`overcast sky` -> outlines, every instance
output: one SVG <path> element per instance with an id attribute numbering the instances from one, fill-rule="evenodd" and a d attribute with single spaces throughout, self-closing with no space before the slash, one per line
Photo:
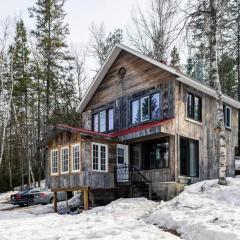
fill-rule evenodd
<path id="1" fill-rule="evenodd" d="M 80 42 L 86 42 L 89 38 L 89 27 L 92 22 L 99 23 L 104 22 L 106 27 L 106 31 L 111 31 L 115 28 L 124 28 L 127 23 L 130 19 L 131 13 L 131 9 L 135 6 L 139 5 L 143 7 L 147 5 L 148 0 L 67 0 L 65 5 L 65 9 L 67 13 L 66 20 L 69 23 L 70 31 L 69 41 L 77 43 Z M 35 0 L 1 0 L 0 15 L 0 19 L 3 19 L 7 17 L 17 17 L 21 16 L 25 21 L 26 25 L 29 29 L 32 25 L 33 20 L 29 18 L 28 8 L 34 5 Z"/>

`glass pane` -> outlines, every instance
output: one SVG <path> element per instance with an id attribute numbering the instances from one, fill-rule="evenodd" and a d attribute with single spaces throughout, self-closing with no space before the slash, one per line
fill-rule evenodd
<path id="1" fill-rule="evenodd" d="M 101 113 L 100 111 L 100 132 L 105 132 L 106 130 L 106 111 L 102 111 Z"/>
<path id="2" fill-rule="evenodd" d="M 51 168 L 52 172 L 53 173 L 57 173 L 58 171 L 58 157 L 57 153 L 59 152 L 56 151 L 52 151 L 51 157 L 52 163 L 52 170 Z"/>
<path id="3" fill-rule="evenodd" d="M 106 147 L 105 146 L 101 146 L 101 170 L 104 171 L 106 170 Z"/>
<path id="4" fill-rule="evenodd" d="M 231 112 L 230 108 L 227 107 L 226 110 L 226 125 L 227 127 L 231 127 Z"/>
<path id="5" fill-rule="evenodd" d="M 113 121 L 114 123 L 113 116 L 113 109 L 109 109 L 108 112 L 108 130 L 110 131 L 114 129 L 114 126 Z"/>
<path id="6" fill-rule="evenodd" d="M 93 145 L 93 170 L 98 170 L 98 145 Z"/>
<path id="7" fill-rule="evenodd" d="M 61 155 L 62 161 L 62 172 L 67 172 L 68 170 L 68 158 L 69 160 L 68 153 L 68 149 L 66 148 L 61 150 L 62 152 L 62 157 Z"/>
<path id="8" fill-rule="evenodd" d="M 73 168 L 72 166 L 73 170 L 74 171 L 80 170 L 80 148 L 78 144 L 77 146 L 73 146 Z"/>
<path id="9" fill-rule="evenodd" d="M 132 118 L 132 124 L 135 124 L 140 122 L 140 113 L 139 104 L 139 100 L 134 100 L 136 101 L 132 101 L 131 111 L 133 112 L 131 112 Z"/>
<path id="10" fill-rule="evenodd" d="M 154 93 L 156 94 L 152 94 L 151 97 L 151 116 L 154 120 L 155 119 L 160 117 L 160 98 L 159 93 Z"/>
<path id="11" fill-rule="evenodd" d="M 187 95 L 187 116 L 191 118 L 194 118 L 194 111 L 193 100 L 194 102 L 193 98 L 193 94 L 189 93 Z"/>
<path id="12" fill-rule="evenodd" d="M 192 177 L 197 177 L 198 175 L 198 142 L 193 141 L 189 141 L 189 175 Z"/>
<path id="13" fill-rule="evenodd" d="M 99 131 L 98 122 L 98 114 L 94 114 L 93 117 L 93 131 L 99 132 L 97 131 Z"/>
<path id="14" fill-rule="evenodd" d="M 124 164 L 124 149 L 120 148 L 117 148 L 117 163 L 120 164 Z"/>
<path id="15" fill-rule="evenodd" d="M 194 103 L 194 119 L 200 121 L 201 121 L 201 98 L 195 96 Z"/>
<path id="16" fill-rule="evenodd" d="M 145 98 L 141 98 L 141 121 L 145 121 L 149 120 L 149 97 L 143 97 Z"/>

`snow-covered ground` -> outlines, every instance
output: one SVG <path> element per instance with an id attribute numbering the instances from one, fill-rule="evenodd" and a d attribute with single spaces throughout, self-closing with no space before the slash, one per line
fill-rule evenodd
<path id="1" fill-rule="evenodd" d="M 158 209 L 153 210 L 149 217 L 146 220 L 146 222 L 170 229 L 174 229 L 178 231 L 184 239 L 189 240 L 240 240 L 240 179 L 228 178 L 228 186 L 221 186 L 217 184 L 217 180 L 213 180 L 201 182 L 192 185 L 188 187 L 178 196 L 170 201 L 159 205 Z"/>
<path id="2" fill-rule="evenodd" d="M 179 240 L 180 238 L 170 233 L 164 231 L 154 225 L 145 223 L 144 219 L 149 211 L 157 207 L 157 203 L 148 200 L 144 198 L 139 198 L 137 199 L 119 199 L 104 207 L 98 207 L 77 215 L 62 215 L 51 213 L 40 215 L 31 214 L 33 208 L 25 208 L 17 210 L 0 212 L 0 239 L 3 240 L 27 239 L 36 240 L 54 240 L 87 239 L 126 240 L 130 239 L 147 240 L 155 240 L 159 239 L 170 240 Z M 37 213 L 39 213 L 41 206 L 39 206 Z M 46 206 L 41 207 L 46 210 Z"/>
<path id="3" fill-rule="evenodd" d="M 27 208 L 16 208 L 11 211 L 0 211 L 0 240 L 27 239 L 39 240 L 41 239 L 48 240 L 93 239 L 116 240 L 121 239 L 168 240 L 179 240 L 179 237 L 163 230 L 166 229 L 178 232 L 184 240 L 240 240 L 240 178 L 228 178 L 228 186 L 221 186 L 217 184 L 217 180 L 213 180 L 196 183 L 188 187 L 178 196 L 168 202 L 156 203 L 143 198 L 127 199 L 119 199 L 104 207 L 98 207 L 80 214 L 74 215 L 61 215 L 52 213 L 53 209 L 52 205 L 40 206 L 34 206 Z M 77 199 L 74 198 L 68 202 L 73 205 L 77 203 Z M 59 203 L 59 209 L 64 208 L 64 202 Z M 0 195 L 0 200 L 5 197 Z"/>

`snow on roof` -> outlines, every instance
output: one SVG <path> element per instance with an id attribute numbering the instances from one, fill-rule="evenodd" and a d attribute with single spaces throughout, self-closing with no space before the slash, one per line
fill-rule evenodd
<path id="1" fill-rule="evenodd" d="M 118 56 L 121 51 L 123 50 L 140 58 L 148 62 L 169 72 L 177 76 L 177 80 L 190 86 L 215 98 L 218 97 L 214 89 L 193 79 L 174 68 L 146 56 L 122 44 L 116 44 L 110 53 L 91 84 L 85 94 L 77 109 L 77 111 L 81 113 L 87 105 L 93 95 L 97 89 L 102 80 Z M 226 95 L 223 95 L 223 100 L 225 103 L 238 109 L 240 109 L 240 102 Z"/>

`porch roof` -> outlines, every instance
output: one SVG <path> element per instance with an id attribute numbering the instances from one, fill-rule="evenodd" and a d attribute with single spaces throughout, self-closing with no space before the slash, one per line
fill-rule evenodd
<path id="1" fill-rule="evenodd" d="M 165 119 L 163 120 L 146 123 L 120 131 L 111 133 L 102 133 L 89 130 L 82 128 L 74 127 L 67 125 L 62 124 L 58 124 L 54 127 L 49 135 L 45 137 L 39 145 L 39 147 L 43 147 L 47 145 L 49 141 L 50 141 L 58 134 L 63 131 L 82 134 L 80 135 L 91 136 L 102 137 L 109 140 L 118 139 L 116 138 L 121 137 L 129 134 L 138 132 L 142 131 L 146 129 L 150 129 L 155 127 L 162 126 L 172 121 L 175 118 L 171 118 L 169 119 Z"/>

